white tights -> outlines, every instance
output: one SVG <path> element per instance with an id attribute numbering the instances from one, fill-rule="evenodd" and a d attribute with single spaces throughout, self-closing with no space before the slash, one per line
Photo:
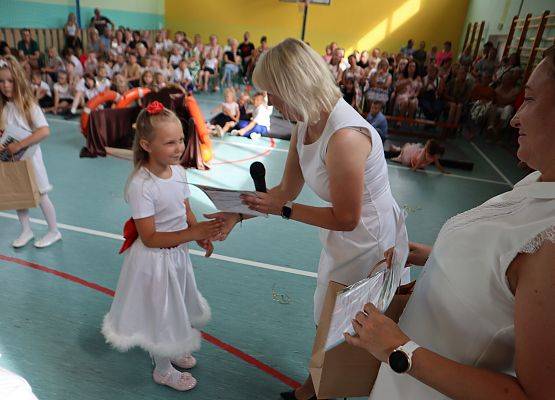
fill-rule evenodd
<path id="1" fill-rule="evenodd" d="M 170 371 L 174 370 L 174 369 L 171 363 L 171 359 L 167 357 L 162 357 L 154 355 L 152 355 L 153 361 L 154 359 L 155 368 L 156 372 L 157 372 L 161 375 L 167 375 Z"/>
<path id="2" fill-rule="evenodd" d="M 40 196 L 40 200 L 39 204 L 49 228 L 49 232 L 54 233 L 58 231 L 56 219 L 56 214 L 54 206 L 46 193 Z M 17 210 L 17 215 L 22 227 L 22 232 L 30 232 L 31 228 L 29 214 L 29 209 L 24 209 L 22 210 Z"/>

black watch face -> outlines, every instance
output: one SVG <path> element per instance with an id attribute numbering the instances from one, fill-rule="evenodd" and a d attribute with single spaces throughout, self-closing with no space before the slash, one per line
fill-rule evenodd
<path id="1" fill-rule="evenodd" d="M 405 373 L 409 368 L 409 361 L 407 356 L 404 352 L 397 350 L 392 353 L 389 357 L 389 364 L 393 371 L 397 373 Z"/>

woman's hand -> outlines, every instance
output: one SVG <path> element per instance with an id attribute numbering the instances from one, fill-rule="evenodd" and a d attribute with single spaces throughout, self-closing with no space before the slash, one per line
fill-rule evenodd
<path id="1" fill-rule="evenodd" d="M 222 221 L 223 225 L 220 235 L 218 236 L 218 240 L 221 241 L 225 240 L 236 224 L 240 221 L 240 216 L 236 213 L 218 212 L 216 213 L 208 214 L 204 214 L 204 217 L 210 219 L 216 219 Z"/>
<path id="2" fill-rule="evenodd" d="M 260 192 L 256 192 L 256 195 L 250 195 L 246 194 L 241 196 L 243 203 L 249 207 L 249 209 L 263 213 L 277 215 L 281 215 L 282 209 L 285 203 L 274 195 L 267 193 Z"/>
<path id="3" fill-rule="evenodd" d="M 410 264 L 422 266 L 425 265 L 431 252 L 432 248 L 429 246 L 420 243 L 410 242 L 409 245 L 409 253 L 407 261 L 407 264 Z"/>
<path id="4" fill-rule="evenodd" d="M 205 256 L 207 258 L 211 256 L 213 252 L 214 248 L 212 241 L 208 239 L 203 239 L 205 240 L 200 240 L 196 241 L 197 244 L 206 251 Z"/>
<path id="5" fill-rule="evenodd" d="M 355 318 L 352 322 L 356 335 L 352 336 L 348 333 L 344 334 L 346 342 L 350 344 L 366 350 L 382 362 L 387 362 L 392 351 L 408 342 L 410 338 L 404 334 L 394 321 L 379 312 L 377 308 L 371 303 L 364 305 L 364 310 L 357 313 Z"/>

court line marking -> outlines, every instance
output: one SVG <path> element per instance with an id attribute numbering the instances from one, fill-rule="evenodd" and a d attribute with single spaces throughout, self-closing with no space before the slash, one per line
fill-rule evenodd
<path id="1" fill-rule="evenodd" d="M 446 177 L 476 181 L 490 183 L 507 186 L 508 184 L 504 182 L 498 181 L 482 178 L 470 177 L 462 175 L 452 174 L 444 174 L 440 172 L 436 171 L 418 169 L 415 172 L 428 174 L 433 175 L 441 175 Z M 388 167 L 395 169 L 410 170 L 410 168 L 402 165 L 392 164 L 388 163 Z"/>
<path id="2" fill-rule="evenodd" d="M 317 278 L 317 273 L 298 269 L 274 265 L 251 260 L 232 257 L 214 253 L 210 258 L 217 260 L 226 261 L 232 263 L 263 269 L 303 276 L 313 278 Z M 77 226 L 60 223 L 58 223 L 58 228 L 88 235 L 122 241 L 125 239 L 120 235 Z M 17 215 L 3 212 L 0 212 L 0 217 L 17 220 Z M 190 248 L 189 252 L 193 255 L 201 257 L 204 257 L 204 252 Z M 31 222 L 41 225 L 47 225 L 46 221 L 41 219 L 31 218 Z"/>
<path id="3" fill-rule="evenodd" d="M 505 181 L 512 189 L 514 187 L 513 183 L 509 180 L 493 162 L 489 157 L 487 157 L 485 153 L 479 149 L 477 145 L 473 142 L 469 142 L 473 147 L 486 161 Z"/>
<path id="4" fill-rule="evenodd" d="M 205 332 L 201 332 L 203 339 L 225 351 L 241 359 L 247 363 L 270 375 L 285 384 L 294 389 L 300 386 L 300 383 L 289 377 L 277 370 L 237 348 Z M 0 254 L 0 260 L 19 265 L 54 275 L 61 278 L 81 285 L 97 291 L 114 298 L 115 293 L 113 290 L 90 281 L 87 281 L 77 276 L 65 272 L 50 268 L 40 264 L 21 259 Z"/>

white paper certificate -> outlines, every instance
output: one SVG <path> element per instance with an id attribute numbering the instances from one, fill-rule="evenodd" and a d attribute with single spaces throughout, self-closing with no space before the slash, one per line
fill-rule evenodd
<path id="1" fill-rule="evenodd" d="M 248 194 L 255 195 L 255 192 L 231 190 L 195 184 L 195 186 L 202 190 L 209 198 L 218 210 L 225 212 L 241 213 L 245 215 L 260 216 L 267 217 L 267 214 L 262 213 L 249 209 L 242 201 L 240 197 L 243 194 Z"/>

